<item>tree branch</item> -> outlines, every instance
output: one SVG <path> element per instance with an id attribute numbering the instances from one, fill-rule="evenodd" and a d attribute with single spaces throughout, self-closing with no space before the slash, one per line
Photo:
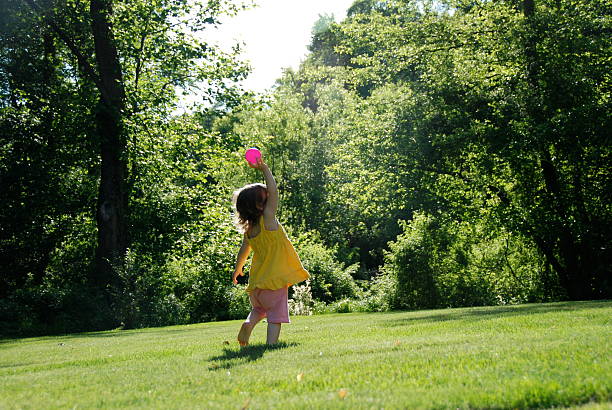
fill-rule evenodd
<path id="1" fill-rule="evenodd" d="M 148 31 L 152 13 L 153 11 L 152 5 L 149 9 L 149 15 L 146 21 L 144 29 L 141 34 L 140 43 L 138 51 L 137 60 L 135 71 L 134 94 L 136 95 L 137 93 L 143 61 L 142 60 L 145 44 L 145 40 L 150 33 Z M 134 107 L 134 112 L 138 111 L 137 110 L 137 103 Z"/>
<path id="2" fill-rule="evenodd" d="M 99 76 L 87 59 L 79 49 L 73 40 L 55 22 L 52 17 L 46 16 L 40 6 L 33 0 L 23 0 L 24 2 L 33 12 L 41 17 L 66 45 L 76 58 L 88 78 L 95 83 L 100 92 L 104 98 L 108 97 Z"/>
<path id="3" fill-rule="evenodd" d="M 506 245 L 504 252 L 504 257 L 506 264 L 515 280 L 520 283 L 520 281 L 511 264 L 508 258 L 509 246 L 509 233 L 508 235 L 505 239 Z"/>

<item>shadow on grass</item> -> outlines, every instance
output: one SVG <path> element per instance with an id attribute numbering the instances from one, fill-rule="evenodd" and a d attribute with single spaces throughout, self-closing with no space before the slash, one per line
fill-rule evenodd
<path id="1" fill-rule="evenodd" d="M 211 357 L 209 360 L 211 363 L 208 370 L 228 369 L 237 365 L 247 363 L 253 362 L 263 357 L 266 352 L 284 349 L 290 347 L 298 346 L 298 343 L 293 342 L 289 343 L 284 342 L 280 342 L 273 345 L 261 344 L 252 344 L 238 349 L 224 348 L 223 354 Z"/>
<path id="2" fill-rule="evenodd" d="M 426 315 L 399 319 L 395 319 L 383 324 L 390 327 L 407 325 L 411 323 L 426 322 L 437 322 L 458 320 L 475 321 L 491 319 L 497 317 L 527 316 L 552 312 L 571 311 L 578 311 L 586 309 L 610 308 L 610 301 L 588 301 L 586 302 L 562 302 L 542 304 L 530 304 L 506 306 L 480 307 L 454 309 L 447 311 L 439 310 L 434 313 Z"/>

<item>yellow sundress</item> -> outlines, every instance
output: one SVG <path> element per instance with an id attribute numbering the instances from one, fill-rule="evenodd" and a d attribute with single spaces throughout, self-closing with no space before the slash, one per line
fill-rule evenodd
<path id="1" fill-rule="evenodd" d="M 256 288 L 274 290 L 284 288 L 308 279 L 310 275 L 304 268 L 293 246 L 289 240 L 284 229 L 279 222 L 278 229 L 274 231 L 266 230 L 262 214 L 259 221 L 260 233 L 253 238 L 246 237 L 254 252 L 251 268 L 249 274 L 249 282 L 246 290 L 249 294 Z"/>

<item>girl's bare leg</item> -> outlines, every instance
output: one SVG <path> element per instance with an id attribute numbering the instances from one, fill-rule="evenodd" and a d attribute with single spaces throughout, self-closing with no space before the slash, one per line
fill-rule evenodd
<path id="1" fill-rule="evenodd" d="M 250 323 L 244 322 L 242 325 L 237 338 L 240 345 L 243 346 L 247 346 L 249 342 L 250 336 L 252 331 L 255 326 L 261 319 L 260 319 L 256 321 L 250 321 Z"/>
<path id="2" fill-rule="evenodd" d="M 277 343 L 280 333 L 281 328 L 281 324 L 279 323 L 268 323 L 267 332 L 267 344 L 271 345 Z"/>

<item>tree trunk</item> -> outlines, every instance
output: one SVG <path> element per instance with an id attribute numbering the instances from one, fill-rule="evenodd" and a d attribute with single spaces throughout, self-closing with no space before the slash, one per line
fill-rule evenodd
<path id="1" fill-rule="evenodd" d="M 123 123 L 125 104 L 125 94 L 121 68 L 109 18 L 112 12 L 112 0 L 90 0 L 91 27 L 95 46 L 96 64 L 100 79 L 100 99 L 96 115 L 96 125 L 100 140 L 101 172 L 97 210 L 98 244 L 96 255 L 96 267 L 92 276 L 92 285 L 107 290 L 112 286 L 117 285 L 118 278 L 113 268 L 123 266 L 127 245 L 127 230 L 126 223 L 128 200 L 126 189 L 127 170 L 126 149 L 126 138 Z"/>
<path id="2" fill-rule="evenodd" d="M 547 157 L 541 160 L 540 164 L 544 178 L 547 192 L 556 209 L 557 217 L 561 222 L 556 228 L 556 240 L 560 254 L 561 266 L 556 269 L 558 273 L 561 277 L 561 281 L 570 299 L 584 299 L 589 297 L 588 291 L 589 283 L 583 276 L 581 261 L 581 246 L 575 241 L 575 236 L 569 227 L 566 225 L 569 215 L 562 193 L 557 172 L 549 157 Z"/>

